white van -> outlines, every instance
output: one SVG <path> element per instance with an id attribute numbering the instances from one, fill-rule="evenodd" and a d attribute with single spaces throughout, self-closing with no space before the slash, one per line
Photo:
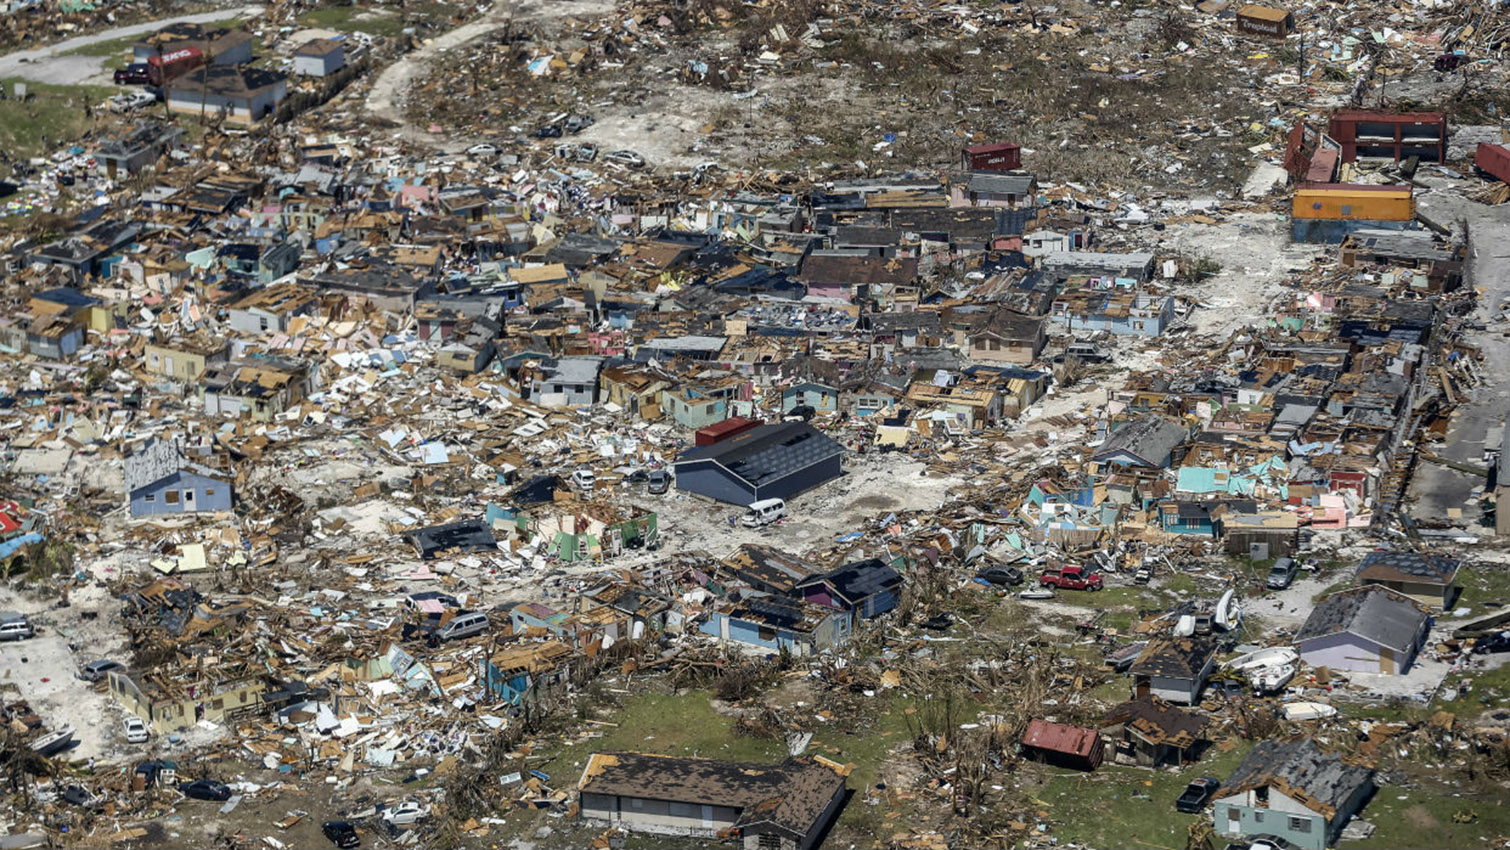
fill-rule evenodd
<path id="1" fill-rule="evenodd" d="M 747 512 L 741 521 L 746 528 L 756 528 L 771 524 L 785 516 L 785 505 L 784 500 L 778 498 L 757 501 L 750 504 Z"/>
<path id="2" fill-rule="evenodd" d="M 488 631 L 489 621 L 485 613 L 479 612 L 466 612 L 458 615 L 445 625 L 436 630 L 435 635 L 441 640 L 453 640 L 464 639 Z"/>

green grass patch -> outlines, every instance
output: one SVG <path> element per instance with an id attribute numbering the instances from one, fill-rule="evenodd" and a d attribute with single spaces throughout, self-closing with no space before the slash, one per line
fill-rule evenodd
<path id="1" fill-rule="evenodd" d="M 1510 833 L 1510 803 L 1502 796 L 1473 798 L 1415 788 L 1382 786 L 1361 814 L 1377 828 L 1368 840 L 1341 844 L 1347 850 L 1388 850 L 1407 847 L 1425 850 L 1493 846 L 1494 840 Z M 1471 823 L 1454 823 L 1454 814 L 1475 818 Z"/>
<path id="2" fill-rule="evenodd" d="M 610 719 L 616 727 L 600 727 L 602 735 L 570 744 L 551 757 L 541 769 L 555 777 L 573 777 L 581 772 L 590 753 L 604 751 L 633 751 L 660 755 L 687 756 L 770 763 L 779 762 L 785 755 L 785 746 L 780 742 L 740 736 L 734 732 L 734 719 L 712 709 L 709 691 L 699 690 L 672 695 L 650 694 L 629 699 L 622 711 Z"/>
<path id="3" fill-rule="evenodd" d="M 1186 785 L 1197 776 L 1212 776 L 1224 781 L 1253 746 L 1252 742 L 1236 741 L 1237 746 L 1225 753 L 1214 746 L 1200 762 L 1178 773 L 1109 765 L 1105 765 L 1093 774 L 1049 768 L 1047 781 L 1036 789 L 1026 789 L 1052 822 L 1052 834 L 1060 843 L 1079 842 L 1091 847 L 1133 847 L 1181 849 L 1185 847 L 1188 827 L 1199 818 L 1209 819 L 1209 814 L 1189 815 L 1176 812 L 1173 804 Z"/>
<path id="4" fill-rule="evenodd" d="M 395 37 L 404 29 L 404 23 L 400 16 L 389 12 L 382 12 L 353 5 L 328 5 L 314 10 L 299 19 L 301 24 L 307 27 L 327 29 L 345 32 L 357 31 L 380 37 Z"/>
<path id="5" fill-rule="evenodd" d="M 25 102 L 9 98 L 0 102 L 0 145 L 13 156 L 31 157 L 48 153 L 69 142 L 76 140 L 86 132 L 109 120 L 108 113 L 95 108 L 96 118 L 85 116 L 85 104 L 97 107 L 116 90 L 102 86 L 61 86 L 37 83 L 14 78 L 1 80 L 8 96 L 14 93 L 15 83 L 24 82 L 30 96 Z"/>

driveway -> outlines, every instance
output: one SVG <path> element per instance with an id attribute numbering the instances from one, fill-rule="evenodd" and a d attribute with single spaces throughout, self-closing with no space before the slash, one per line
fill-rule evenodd
<path id="1" fill-rule="evenodd" d="M 255 5 L 163 19 L 113 29 L 69 39 L 44 47 L 11 53 L 0 57 L 0 78 L 18 77 L 37 83 L 64 85 L 80 84 L 101 73 L 103 65 L 108 57 L 84 55 L 63 55 L 70 51 L 102 42 L 153 32 L 167 25 L 179 23 L 209 23 L 234 17 L 247 18 L 260 15 L 264 7 Z"/>

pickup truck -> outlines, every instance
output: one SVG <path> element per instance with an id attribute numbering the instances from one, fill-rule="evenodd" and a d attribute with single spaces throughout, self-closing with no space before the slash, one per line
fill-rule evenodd
<path id="1" fill-rule="evenodd" d="M 1041 574 L 1039 580 L 1040 586 L 1059 589 L 1082 590 L 1100 590 L 1103 586 L 1103 579 L 1099 573 L 1089 572 L 1082 567 L 1070 566 L 1055 570 L 1048 570 Z"/>

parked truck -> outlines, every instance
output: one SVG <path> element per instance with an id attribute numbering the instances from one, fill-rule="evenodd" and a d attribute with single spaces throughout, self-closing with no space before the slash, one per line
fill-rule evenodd
<path id="1" fill-rule="evenodd" d="M 1058 589 L 1081 590 L 1099 590 L 1103 588 L 1103 580 L 1100 574 L 1078 566 L 1067 566 L 1062 568 L 1047 570 L 1042 573 L 1039 580 L 1040 586 Z"/>
<path id="2" fill-rule="evenodd" d="M 148 78 L 151 85 L 161 87 L 180 76 L 205 64 L 205 56 L 198 48 L 184 47 L 165 52 L 148 58 Z"/>

